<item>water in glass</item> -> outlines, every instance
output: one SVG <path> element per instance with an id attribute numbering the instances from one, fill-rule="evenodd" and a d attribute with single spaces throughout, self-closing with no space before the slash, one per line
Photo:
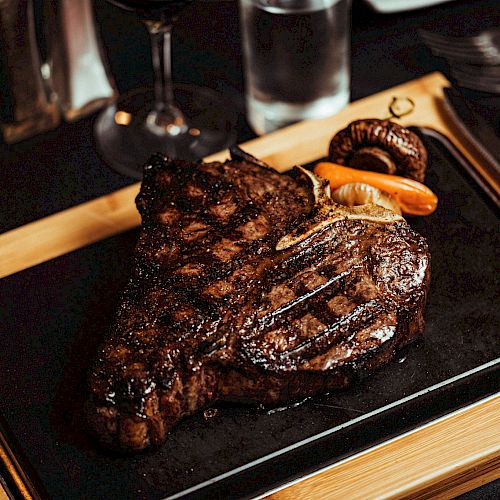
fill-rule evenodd
<path id="1" fill-rule="evenodd" d="M 262 134 L 307 118 L 318 118 L 332 115 L 348 103 L 350 94 L 350 0 L 240 0 L 241 21 L 244 49 L 247 115 L 249 123 L 257 133 Z"/>

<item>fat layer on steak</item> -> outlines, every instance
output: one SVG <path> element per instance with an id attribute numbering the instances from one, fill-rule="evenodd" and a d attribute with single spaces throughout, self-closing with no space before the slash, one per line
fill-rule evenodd
<path id="1" fill-rule="evenodd" d="M 134 254 L 130 280 L 122 295 L 116 316 L 89 374 L 86 413 L 92 431 L 104 445 L 124 450 L 140 450 L 163 443 L 174 424 L 182 417 L 221 399 L 272 404 L 344 387 L 361 375 L 389 361 L 397 350 L 424 332 L 423 314 L 430 275 L 427 243 L 401 218 L 375 205 L 349 208 L 334 204 L 328 197 L 325 183 L 299 168 L 286 175 L 252 162 L 196 163 L 169 160 L 156 155 L 146 167 L 141 190 L 136 201 L 142 217 L 142 229 Z"/>

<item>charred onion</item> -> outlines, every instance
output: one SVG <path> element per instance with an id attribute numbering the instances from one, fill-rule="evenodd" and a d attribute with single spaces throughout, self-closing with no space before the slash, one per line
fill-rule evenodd
<path id="1" fill-rule="evenodd" d="M 365 183 L 350 183 L 341 186 L 333 191 L 331 195 L 332 199 L 336 202 L 349 207 L 368 204 L 370 203 L 381 206 L 399 214 L 401 214 L 401 209 L 396 201 L 387 193 L 375 187 Z"/>

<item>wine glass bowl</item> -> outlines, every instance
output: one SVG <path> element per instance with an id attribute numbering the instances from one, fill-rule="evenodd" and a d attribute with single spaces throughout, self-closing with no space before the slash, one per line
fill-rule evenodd
<path id="1" fill-rule="evenodd" d="M 124 94 L 112 105 L 105 109 L 98 117 L 95 124 L 95 139 L 98 152 L 104 161 L 114 170 L 137 179 L 141 179 L 143 166 L 151 155 L 159 152 L 176 159 L 197 160 L 227 147 L 235 141 L 235 123 L 237 118 L 232 106 L 221 95 L 209 88 L 185 83 L 174 85 L 172 81 L 171 38 L 173 25 L 178 15 L 191 0 L 107 0 L 112 4 L 135 12 L 146 27 L 150 37 L 154 77 L 154 89 L 137 89 Z"/>
<path id="2" fill-rule="evenodd" d="M 188 5 L 194 1 L 192 0 L 108 0 L 108 2 L 126 10 L 130 10 L 135 11 L 140 18 L 149 21 L 161 21 L 159 22 L 170 21 L 175 22 L 177 15 Z"/>

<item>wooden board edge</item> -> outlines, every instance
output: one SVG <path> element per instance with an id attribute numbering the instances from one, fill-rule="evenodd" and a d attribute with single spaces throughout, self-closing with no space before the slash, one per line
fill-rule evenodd
<path id="1" fill-rule="evenodd" d="M 500 478 L 500 457 L 498 451 L 494 451 L 491 455 L 466 466 L 455 471 L 453 475 L 445 476 L 439 480 L 426 485 L 422 484 L 417 491 L 404 496 L 407 500 L 424 500 L 428 499 L 439 500 L 443 500 L 453 498 L 485 485 Z"/>
<path id="2" fill-rule="evenodd" d="M 354 119 L 372 117 L 383 118 L 387 113 L 388 106 L 393 97 L 411 97 L 416 105 L 413 112 L 398 121 L 402 124 L 433 128 L 449 138 L 470 163 L 490 184 L 495 182 L 493 178 L 456 135 L 460 132 L 450 128 L 442 103 L 443 88 L 450 84 L 441 73 L 431 73 L 420 78 L 389 89 L 352 103 L 334 116 L 320 120 L 305 121 L 252 140 L 242 144 L 243 149 L 261 158 L 279 171 L 284 171 L 296 164 L 307 163 L 325 156 L 331 136 Z M 134 201 L 140 185 L 136 183 L 125 188 L 25 225 L 0 235 L 0 279 L 135 227 L 141 222 Z M 222 161 L 228 157 L 228 152 L 224 151 L 205 158 L 206 161 Z M 494 190 L 498 193 L 498 186 L 493 185 Z"/>
<path id="3" fill-rule="evenodd" d="M 31 500 L 37 497 L 33 495 L 34 490 L 33 486 L 14 455 L 10 449 L 3 435 L 0 432 L 0 461 L 3 465 L 5 471 L 8 477 L 2 478 L 11 484 L 15 491 L 7 491 L 0 480 L 0 500 L 4 500 L 12 498 L 16 498 L 20 497 L 24 500 Z"/>
<path id="4" fill-rule="evenodd" d="M 451 498 L 500 477 L 500 418 L 500 395 L 497 394 L 433 421 L 421 427 L 369 449 L 275 491 L 265 497 L 269 500 L 286 500 L 307 498 L 378 499 L 398 499 Z"/>
<path id="5" fill-rule="evenodd" d="M 0 484 L 0 500 L 9 500 L 9 497 L 8 497 L 6 492 L 1 483 Z"/>

